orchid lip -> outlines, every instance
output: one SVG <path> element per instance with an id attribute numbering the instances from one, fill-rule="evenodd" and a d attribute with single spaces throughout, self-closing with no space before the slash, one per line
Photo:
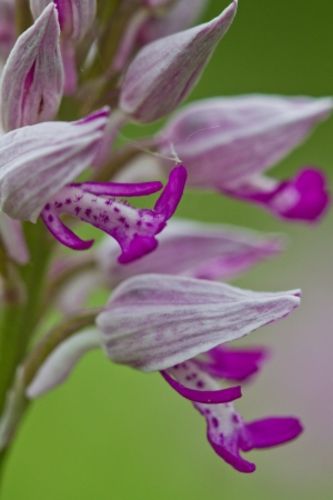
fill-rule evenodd
<path id="1" fill-rule="evenodd" d="M 155 236 L 161 232 L 165 226 L 168 219 L 172 216 L 178 205 L 182 196 L 186 179 L 186 170 L 181 166 L 177 166 L 170 174 L 169 180 L 157 201 L 153 209 L 136 209 L 126 203 L 115 199 L 120 196 L 141 196 L 153 194 L 160 190 L 163 186 L 160 182 L 151 182 L 132 184 L 104 183 L 93 182 L 73 183 L 66 186 L 51 200 L 45 206 L 41 215 L 44 222 L 51 233 L 60 243 L 74 250 L 85 250 L 91 247 L 93 240 L 84 241 L 80 238 L 61 221 L 60 216 L 66 214 L 77 218 L 103 231 L 117 240 L 123 252 L 118 259 L 120 263 L 128 263 L 154 250 L 158 244 Z"/>

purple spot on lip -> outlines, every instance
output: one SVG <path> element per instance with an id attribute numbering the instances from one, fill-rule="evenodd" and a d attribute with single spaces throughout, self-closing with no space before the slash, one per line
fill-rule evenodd
<path id="1" fill-rule="evenodd" d="M 219 424 L 219 422 L 217 418 L 215 417 L 212 418 L 212 423 L 213 427 L 218 428 Z"/>
<path id="2" fill-rule="evenodd" d="M 54 217 L 51 215 L 49 215 L 48 218 L 48 220 L 50 223 L 54 221 Z"/>
<path id="3" fill-rule="evenodd" d="M 45 210 L 50 210 L 51 207 L 49 203 L 45 206 Z"/>
<path id="4" fill-rule="evenodd" d="M 85 210 L 85 213 L 87 217 L 91 217 L 90 216 L 92 212 L 93 211 L 89 208 Z"/>
<path id="5" fill-rule="evenodd" d="M 65 201 L 66 204 L 68 205 L 72 203 L 72 200 L 69 198 L 68 197 Z"/>

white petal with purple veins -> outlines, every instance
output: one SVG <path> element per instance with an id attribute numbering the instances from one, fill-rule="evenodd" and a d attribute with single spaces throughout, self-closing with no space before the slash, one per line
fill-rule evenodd
<path id="1" fill-rule="evenodd" d="M 122 283 L 111 296 L 110 300 L 105 309 L 97 318 L 97 325 L 102 332 L 105 348 L 110 358 L 115 362 L 129 365 L 145 371 L 159 370 L 167 368 L 207 351 L 223 343 L 243 337 L 258 328 L 284 317 L 294 310 L 300 304 L 300 291 L 266 293 L 243 290 L 224 284 L 182 277 L 161 275 L 138 275 Z"/>

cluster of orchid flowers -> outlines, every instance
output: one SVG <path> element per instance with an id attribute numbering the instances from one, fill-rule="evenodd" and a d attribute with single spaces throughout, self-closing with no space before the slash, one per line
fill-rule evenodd
<path id="1" fill-rule="evenodd" d="M 240 472 L 253 472 L 256 466 L 242 457 L 241 452 L 278 445 L 296 438 L 303 429 L 298 419 L 291 417 L 270 417 L 247 423 L 236 411 L 232 402 L 241 397 L 241 385 L 256 375 L 267 356 L 266 349 L 223 346 L 291 313 L 300 303 L 300 291 L 274 292 L 253 292 L 222 283 L 282 250 L 280 238 L 243 229 L 171 218 L 181 200 L 185 186 L 214 191 L 260 205 L 282 219 L 315 222 L 326 212 L 329 201 L 324 174 L 314 167 L 303 168 L 293 179 L 278 181 L 265 172 L 303 141 L 316 125 L 330 114 L 333 103 L 330 98 L 290 97 L 259 95 L 206 99 L 175 111 L 196 84 L 213 51 L 234 21 L 238 0 L 234 0 L 217 18 L 191 28 L 205 6 L 207 0 L 127 0 L 99 3 L 94 0 L 31 0 L 19 6 L 12 0 L 0 0 L 0 56 L 2 60 L 0 94 L 1 116 L 0 159 L 0 236 L 3 310 L 26 311 L 32 289 L 28 285 L 26 269 L 41 265 L 29 244 L 32 235 L 38 236 L 53 258 L 42 281 L 40 299 L 33 313 L 37 318 L 30 330 L 18 332 L 28 339 L 8 370 L 8 382 L 0 396 L 0 447 L 3 452 L 11 444 L 22 409 L 31 401 L 63 382 L 86 351 L 101 347 L 112 361 L 144 371 L 158 371 L 175 391 L 190 402 L 206 419 L 208 441 L 218 455 Z M 153 137 L 119 146 L 120 130 L 128 123 L 149 124 L 175 112 Z M 28 345 L 53 305 L 62 313 L 62 321 L 39 341 Z M 100 310 L 83 309 L 89 293 L 102 286 L 113 289 L 108 303 Z M 78 236 L 80 221 L 107 233 L 89 252 L 94 242 Z M 153 208 L 135 208 L 123 198 L 151 195 L 160 192 Z M 1 332 L 0 359 L 6 361 L 8 342 L 5 322 Z M 73 250 L 70 255 L 60 253 L 61 244 Z M 45 238 L 47 230 L 55 239 Z M 69 112 L 75 121 L 66 121 Z M 160 183 L 168 175 L 165 187 Z"/>

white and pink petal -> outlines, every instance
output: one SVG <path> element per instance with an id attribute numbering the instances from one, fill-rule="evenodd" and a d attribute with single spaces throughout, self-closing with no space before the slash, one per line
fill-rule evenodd
<path id="1" fill-rule="evenodd" d="M 90 166 L 96 154 L 108 120 L 109 114 L 108 108 L 103 108 L 100 112 L 94 113 L 82 120 L 75 122 L 48 122 L 25 127 L 9 132 L 0 136 L 0 209 L 14 219 L 36 221 L 47 202 L 67 184 L 72 181 L 88 167 Z"/>
<path id="2" fill-rule="evenodd" d="M 286 316 L 300 304 L 300 292 L 296 291 L 268 293 L 243 290 L 224 284 L 184 277 L 156 274 L 154 275 L 141 275 L 127 280 L 117 287 L 104 310 L 97 318 L 97 325 L 102 332 L 103 344 L 110 359 L 117 363 L 125 364 L 144 371 L 164 370 L 192 358 L 226 342 L 238 339 L 261 327 Z"/>

